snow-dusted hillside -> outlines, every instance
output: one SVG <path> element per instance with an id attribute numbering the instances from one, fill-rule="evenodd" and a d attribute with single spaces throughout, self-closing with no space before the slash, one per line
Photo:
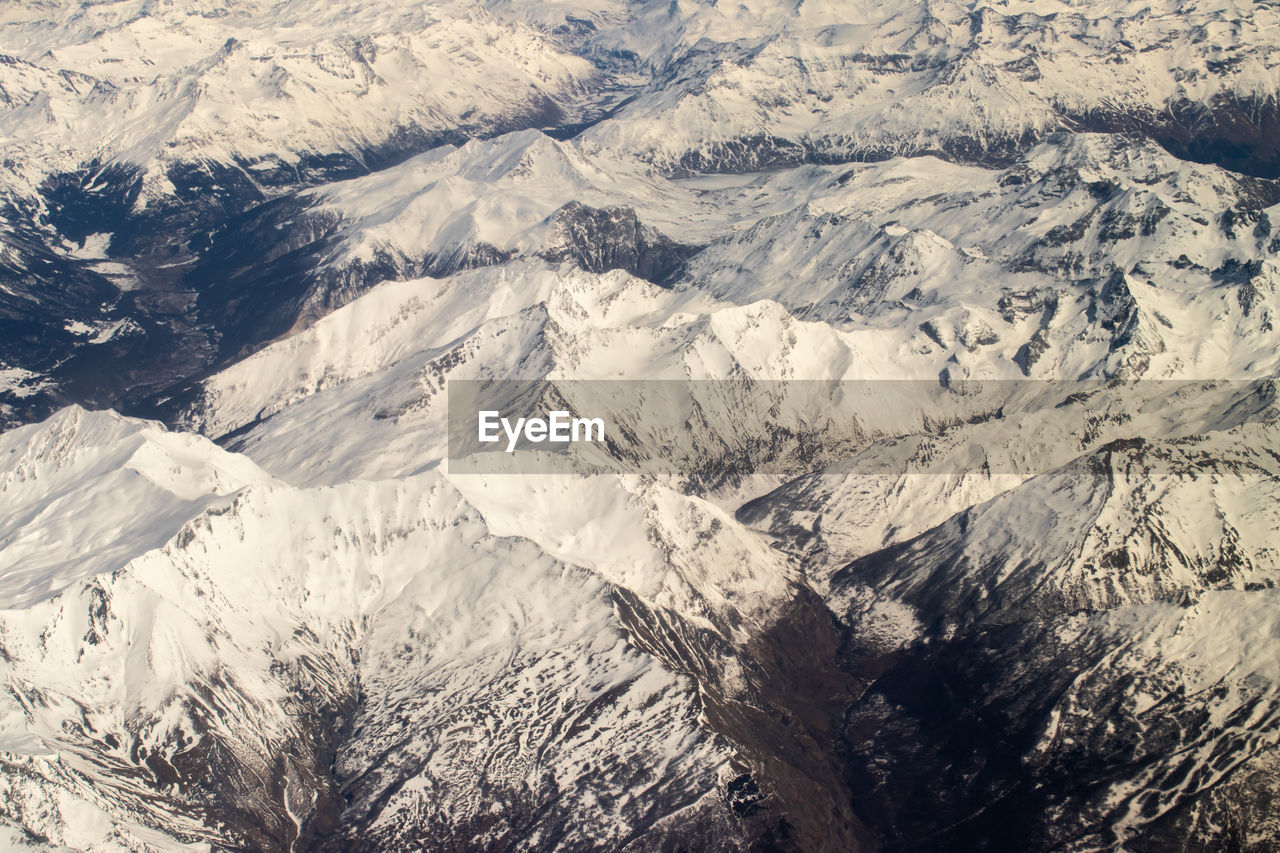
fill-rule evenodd
<path id="1" fill-rule="evenodd" d="M 856 768 L 869 779 L 870 804 L 907 844 L 962 850 L 984 837 L 1078 850 L 1139 844 L 1163 847 L 1184 842 L 1213 847 L 1227 832 L 1246 849 L 1267 849 L 1277 833 L 1274 811 L 1266 804 L 1280 785 L 1276 762 L 1280 686 L 1274 669 L 1276 636 L 1275 456 L 1274 420 L 1196 439 L 1117 442 L 970 509 L 920 536 L 850 563 L 833 580 L 833 605 L 846 611 L 857 655 L 875 670 L 895 651 L 848 718 Z M 889 768 L 901 760 L 947 778 L 941 788 L 966 792 L 963 808 L 941 801 Z M 953 726 L 939 724 L 948 715 L 962 721 Z"/>
<path id="2" fill-rule="evenodd" d="M 1230 3 L 1030 2 L 918 2 L 851 5 L 837 2 L 644 5 L 635 17 L 646 26 L 604 30 L 596 38 L 603 45 L 630 50 L 659 70 L 654 79 L 616 118 L 585 133 L 586 146 L 631 150 L 665 168 L 735 171 L 809 161 L 873 159 L 938 150 L 960 160 L 997 161 L 1053 130 L 1144 130 L 1180 155 L 1231 165 L 1253 173 L 1276 175 L 1276 10 L 1271 6 Z"/>
<path id="3" fill-rule="evenodd" d="M 535 847 L 543 834 L 567 834 L 594 845 L 655 844 L 674 833 L 707 833 L 728 846 L 737 832 L 714 806 L 733 757 L 730 746 L 699 725 L 694 686 L 630 643 L 610 603 L 617 591 L 604 575 L 650 585 L 662 576 L 663 554 L 631 550 L 635 567 L 594 571 L 558 560 L 555 535 L 543 546 L 508 521 L 500 534 L 439 474 L 308 490 L 286 487 L 234 456 L 241 482 L 191 478 L 191 471 L 153 460 L 177 442 L 188 465 L 217 471 L 228 455 L 204 440 L 172 435 L 153 425 L 71 410 L 52 421 L 6 435 L 6 445 L 30 448 L 20 463 L 5 467 L 10 478 L 34 475 L 43 465 L 79 482 L 79 493 L 130 510 L 114 539 L 93 528 L 107 519 L 85 510 L 61 524 L 28 522 L 28 535 L 83 542 L 92 548 L 78 578 L 47 573 L 55 587 L 33 594 L 26 572 L 6 571 L 0 630 L 8 689 L 3 714 L 5 816 L 34 835 L 81 850 L 139 849 L 162 838 L 234 847 L 287 848 L 296 843 L 403 847 L 430 830 L 438 842 Z M 99 460 L 104 433 L 113 431 L 151 462 L 130 469 Z M 163 515 L 147 511 L 155 486 L 148 469 L 181 479 L 188 503 L 163 505 Z M 699 510 L 687 498 L 653 496 L 654 524 L 667 509 L 676 519 Z M 643 525 L 646 499 L 618 492 L 618 515 Z M 66 484 L 40 477 L 51 493 L 28 499 L 54 515 Z M 697 551 L 672 559 L 671 571 L 702 572 Z M 781 574 L 761 579 L 766 592 L 786 583 Z M 639 593 L 664 601 L 661 583 Z M 146 522 L 148 539 L 128 528 Z M 22 541 L 7 538 L 6 557 Z"/>
<path id="4" fill-rule="evenodd" d="M 998 157 L 1054 129 L 1146 129 L 1206 160 L 1226 156 L 1274 174 L 1277 79 L 1274 8 L 1225 2 L 1138 4 L 899 2 L 860 7 L 824 2 L 721 5 L 604 2 L 535 6 L 518 2 L 376 5 L 308 0 L 156 4 L 133 0 L 84 5 L 69 1 L 53 3 L 18 2 L 4 15 L 2 41 L 6 137 L 36 154 L 18 172 L 28 182 L 93 161 L 133 163 L 147 170 L 146 194 L 172 192 L 166 167 L 200 162 L 239 163 L 270 178 L 312 157 L 359 160 L 376 149 L 528 126 L 575 125 L 629 97 L 627 104 L 584 134 L 589 150 L 633 154 L 666 168 L 746 168 L 814 158 L 846 160 L 936 149 L 964 157 Z M 1260 157 L 1219 149 L 1254 146 Z"/>
<path id="5" fill-rule="evenodd" d="M 17 0 L 0 7 L 0 722 L 0 847 L 102 851 L 239 850 L 1210 850 L 1269 851 L 1280 845 L 1276 638 L 1280 224 L 1280 18 L 1273 3 L 999 2 L 401 2 L 221 0 Z M 608 410 L 612 441 L 582 449 L 577 474 L 525 449 L 478 465 L 454 452 L 463 380 L 507 403 Z"/>
<path id="6" fill-rule="evenodd" d="M 286 184 L 313 160 L 333 160 L 351 169 L 379 150 L 411 149 L 433 141 L 528 126 L 552 125 L 574 115 L 599 75 L 590 62 L 559 47 L 552 35 L 470 3 L 451 6 L 241 2 L 159 5 L 129 0 L 99 4 L 27 4 L 27 15 L 11 14 L 3 21 L 5 133 L 9 146 L 29 152 L 15 177 L 36 184 L 51 174 L 76 171 L 89 162 L 125 164 L 143 169 L 142 203 L 182 190 L 169 179 L 167 168 L 242 164 L 249 184 Z"/>

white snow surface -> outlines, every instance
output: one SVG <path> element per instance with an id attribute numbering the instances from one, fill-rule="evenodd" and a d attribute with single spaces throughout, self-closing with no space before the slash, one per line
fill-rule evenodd
<path id="1" fill-rule="evenodd" d="M 410 844 L 421 826 L 451 827 L 472 843 L 496 842 L 508 827 L 504 804 L 565 809 L 584 844 L 618 847 L 634 829 L 711 806 L 742 756 L 706 726 L 697 676 L 638 644 L 614 605 L 620 594 L 735 651 L 762 637 L 807 584 L 872 644 L 891 651 L 1026 607 L 1125 648 L 1061 700 L 1037 750 L 1061 749 L 1089 715 L 1086 683 L 1133 674 L 1132 712 L 1143 719 L 1169 694 L 1200 696 L 1217 732 L 1187 746 L 1196 766 L 1220 778 L 1215 738 L 1262 697 L 1249 727 L 1277 731 L 1275 386 L 1173 392 L 1120 383 L 1104 392 L 1101 417 L 1044 384 L 1024 413 L 995 414 L 981 390 L 933 412 L 894 400 L 859 425 L 858 447 L 708 493 L 653 475 L 477 476 L 449 470 L 445 391 L 449 379 L 715 379 L 742 391 L 758 381 L 1216 380 L 1273 380 L 1280 368 L 1275 240 L 1248 180 L 1219 167 L 1185 163 L 1143 138 L 1057 131 L 1097 109 L 1157 112 L 1171 102 L 1277 96 L 1277 9 L 1229 2 L 746 3 L 244 1 L 16 2 L 0 10 L 0 142 L 13 159 L 3 189 L 20 198 L 57 171 L 125 164 L 145 174 L 139 207 L 170 197 L 172 166 L 231 165 L 252 182 L 330 154 L 360 159 L 413 133 L 453 140 L 387 169 L 302 190 L 305 212 L 341 223 L 329 266 L 496 247 L 512 260 L 448 275 L 383 282 L 314 323 L 201 380 L 178 418 L 190 432 L 75 406 L 0 436 L 0 841 L 88 850 L 202 849 L 244 843 L 238 828 L 204 821 L 198 791 L 216 775 L 245 790 L 247 820 L 285 849 L 332 796 L 324 738 L 346 726 L 334 767 L 363 786 L 350 808 L 382 844 Z M 642 223 L 699 252 L 669 283 L 549 261 L 556 211 L 568 203 L 632 207 Z M 1041 140 L 994 169 L 915 155 L 956 139 Z M 1140 794 L 1168 764 L 1108 792 L 1125 833 L 1142 825 Z M 129 287 L 100 232 L 61 251 Z M 804 146 L 844 165 L 797 165 L 754 155 L 776 143 Z M 525 128 L 595 117 L 630 94 L 635 98 L 568 141 Z M 26 395 L 42 377 L 0 364 L 0 390 Z M 959 602 L 946 626 L 927 626 L 922 611 L 938 595 Z M 98 344 L 129 330 L 122 324 L 70 328 Z M 920 465 L 887 476 L 867 472 L 904 455 Z M 797 427 L 764 405 L 752 425 Z M 1221 214 L 1241 207 L 1255 219 L 1231 228 Z M 712 160 L 733 174 L 693 174 Z M 557 31 L 571 14 L 592 27 Z"/>
<path id="2" fill-rule="evenodd" d="M 281 821 L 306 820 L 313 808 L 268 785 L 272 744 L 307 743 L 326 734 L 307 715 L 363 691 L 356 731 L 340 760 L 344 774 L 387 773 L 390 803 L 368 831 L 392 838 L 417 831 L 402 816 L 428 810 L 450 825 L 466 826 L 490 808 L 477 788 L 464 783 L 476 763 L 515 764 L 493 774 L 491 786 L 528 786 L 534 801 L 569 791 L 575 825 L 604 845 L 626 835 L 632 823 L 619 777 L 598 771 L 601 743 L 619 767 L 635 765 L 631 784 L 658 787 L 678 807 L 692 806 L 715 787 L 729 754 L 698 723 L 692 686 L 628 643 L 609 603 L 607 574 L 635 580 L 607 562 L 606 542 L 548 545 L 495 528 L 438 473 L 312 489 L 289 487 L 202 439 L 109 414 L 68 410 L 49 422 L 11 433 L 4 499 L 30 541 L 66 537 L 94 549 L 39 573 L 35 545 L 25 573 L 8 572 L 0 628 L 8 685 L 0 715 L 6 813 L 30 832 L 82 850 L 143 849 L 157 833 L 218 845 L 228 841 L 178 794 L 156 797 L 149 776 L 119 772 L 142 755 L 199 774 L 220 755 Z M 426 761 L 410 786 L 380 761 L 386 740 L 412 739 L 396 761 Z M 294 773 L 300 785 L 314 785 L 316 772 L 300 746 Z M 675 495 L 654 499 L 651 513 L 688 512 Z M 121 507 L 116 517 L 79 508 L 70 497 Z M 673 575 L 699 557 L 671 558 Z M 82 708 L 76 727 L 62 725 L 72 708 Z M 557 724 L 566 714 L 579 722 L 568 734 Z M 683 522 L 672 535 L 692 536 L 697 527 Z M 647 567 L 660 575 L 663 559 L 655 553 Z M 27 495 L 39 483 L 54 494 Z M 46 511 L 23 520 L 22 511 L 40 507 Z M 183 754 L 203 756 L 188 770 Z M 584 552 L 603 563 L 595 572 Z"/>

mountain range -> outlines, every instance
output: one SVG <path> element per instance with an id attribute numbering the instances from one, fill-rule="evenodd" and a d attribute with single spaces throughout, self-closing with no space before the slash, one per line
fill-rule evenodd
<path id="1" fill-rule="evenodd" d="M 853 851 L 1272 851 L 1280 847 L 1280 332 L 1280 5 L 1226 0 L 888 0 L 366 2 L 362 0 L 13 0 L 0 10 L 0 847 L 76 851 L 756 850 Z M 451 381 L 579 410 L 605 400 L 625 434 L 592 472 L 547 472 L 522 450 L 494 470 L 468 470 L 452 451 Z"/>

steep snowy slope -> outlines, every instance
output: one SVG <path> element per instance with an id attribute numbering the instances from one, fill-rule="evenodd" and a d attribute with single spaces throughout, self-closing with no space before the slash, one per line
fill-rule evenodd
<path id="1" fill-rule="evenodd" d="M 602 48 L 630 50 L 654 69 L 653 80 L 611 120 L 588 130 L 582 140 L 589 150 L 627 150 L 665 169 L 743 171 L 794 163 L 884 159 L 893 155 L 936 151 L 964 161 L 997 162 L 1054 130 L 1144 131 L 1181 156 L 1274 177 L 1277 173 L 1276 9 L 1267 4 L 1205 3 L 917 2 L 852 5 L 833 2 L 777 3 L 764 1 L 729 5 L 647 3 L 633 12 L 633 26 L 604 30 L 591 39 Z"/>
<path id="2" fill-rule="evenodd" d="M 90 163 L 121 163 L 143 170 L 142 202 L 183 189 L 171 179 L 204 163 L 245 167 L 241 181 L 268 186 L 297 181 L 296 169 L 319 166 L 360 169 L 366 156 L 424 149 L 435 141 L 526 126 L 554 125 L 574 110 L 587 82 L 599 85 L 592 64 L 559 49 L 550 35 L 498 17 L 471 3 L 444 7 L 411 4 L 380 8 L 365 4 L 229 2 L 203 5 L 115 2 L 103 4 L 30 4 L 37 13 L 28 20 L 4 22 L 5 137 L 24 155 L 17 177 L 37 186 L 46 175 L 74 171 Z"/>
<path id="3" fill-rule="evenodd" d="M 837 609 L 844 596 L 864 597 L 863 585 L 876 590 L 876 597 L 920 603 L 919 609 L 945 618 L 928 630 L 946 634 L 979 623 L 999 623 L 1032 614 L 1096 610 L 1173 598 L 1207 589 L 1260 589 L 1276 587 L 1277 552 L 1270 532 L 1277 526 L 1270 492 L 1278 481 L 1274 457 L 1264 449 L 1274 445 L 1274 423 L 1250 422 L 1227 432 L 1166 442 L 1121 439 L 960 514 L 923 535 L 855 561 L 832 578 Z"/>
<path id="4" fill-rule="evenodd" d="M 263 477 L 231 498 L 191 507 L 177 534 L 159 543 L 136 543 L 126 529 L 102 546 L 131 556 L 119 569 L 76 580 L 45 601 L 14 601 L 0 616 L 6 680 L 3 718 L 4 815 L 33 835 L 80 849 L 111 850 L 186 842 L 266 849 L 341 843 L 376 849 L 404 847 L 425 836 L 493 848 L 532 848 L 555 836 L 574 847 L 658 844 L 669 833 L 728 845 L 739 832 L 721 800 L 733 757 L 730 747 L 700 727 L 692 686 L 628 643 L 610 603 L 617 592 L 595 573 L 561 563 L 526 539 L 497 537 L 459 494 L 434 474 L 301 492 Z M 105 426 L 144 432 L 155 428 L 105 415 L 75 414 L 21 431 L 42 434 L 40 461 L 75 473 L 89 488 L 110 486 L 123 505 L 145 506 L 145 484 L 116 483 L 117 469 L 97 465 L 92 452 Z M 226 455 L 210 444 L 187 438 L 188 454 L 208 465 Z M 6 493 L 6 508 L 21 512 L 25 502 Z M 187 481 L 193 493 L 214 487 Z"/>
<path id="5" fill-rule="evenodd" d="M 6 606 L 23 607 L 54 595 L 84 578 L 114 571 L 138 553 L 164 544 L 187 520 L 248 485 L 271 482 L 269 478 L 244 457 L 225 453 L 190 435 L 166 432 L 161 425 L 127 420 L 112 413 L 90 413 L 73 406 L 46 423 L 13 430 L 0 437 L 0 458 L 5 461 L 0 487 L 6 509 L 0 525 L 0 595 Z"/>
<path id="6" fill-rule="evenodd" d="M 1175 382 L 1095 383 L 1059 382 L 965 383 L 960 386 L 977 416 L 942 418 L 931 428 L 911 434 L 909 416 L 895 419 L 905 437 L 895 441 L 890 434 L 839 461 L 792 480 L 740 506 L 736 516 L 804 560 L 809 580 L 824 590 L 835 572 L 848 562 L 917 536 L 950 516 L 1113 442 L 1149 439 L 1187 439 L 1274 420 L 1276 395 L 1273 379 L 1256 382 Z M 1156 482 L 1164 482 L 1169 470 L 1159 467 L 1151 472 Z M 905 415 L 913 410 L 901 405 L 897 410 Z"/>
<path id="7" fill-rule="evenodd" d="M 1212 849 L 1228 839 L 1240 849 L 1268 849 L 1277 830 L 1270 802 L 1280 784 L 1276 763 L 1280 717 L 1280 672 L 1276 672 L 1275 456 L 1275 418 L 1204 438 L 1169 442 L 1118 442 L 972 509 L 921 536 L 851 563 L 833 580 L 834 604 L 848 613 L 852 650 L 870 685 L 847 718 L 855 792 L 892 848 L 966 850 L 979 842 L 1061 849 Z M 917 777 L 889 770 L 905 763 L 916 767 Z"/>

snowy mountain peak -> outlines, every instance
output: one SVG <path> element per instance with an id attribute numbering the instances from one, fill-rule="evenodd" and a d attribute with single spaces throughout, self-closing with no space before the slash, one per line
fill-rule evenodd
<path id="1" fill-rule="evenodd" d="M 165 543 L 182 524 L 246 486 L 271 482 L 271 478 L 248 459 L 224 451 L 201 437 L 167 431 L 162 425 L 125 419 L 112 412 L 91 412 L 71 406 L 48 421 L 13 430 L 0 437 L 0 499 L 7 508 L 0 526 L 0 589 L 7 607 L 27 607 L 89 577 L 113 571 L 142 551 Z"/>
<path id="2" fill-rule="evenodd" d="M 0 846 L 91 851 L 705 850 L 1272 850 L 1280 836 L 1280 673 L 1276 672 L 1277 378 L 1280 374 L 1280 88 L 1274 3 L 1052 0 L 835 2 L 253 0 L 13 0 L 0 10 L 0 743 Z M 609 415 L 609 437 L 583 452 L 590 474 L 543 464 L 577 456 L 518 446 L 489 469 L 454 451 L 459 423 L 476 435 L 465 389 L 479 387 L 506 408 Z"/>

